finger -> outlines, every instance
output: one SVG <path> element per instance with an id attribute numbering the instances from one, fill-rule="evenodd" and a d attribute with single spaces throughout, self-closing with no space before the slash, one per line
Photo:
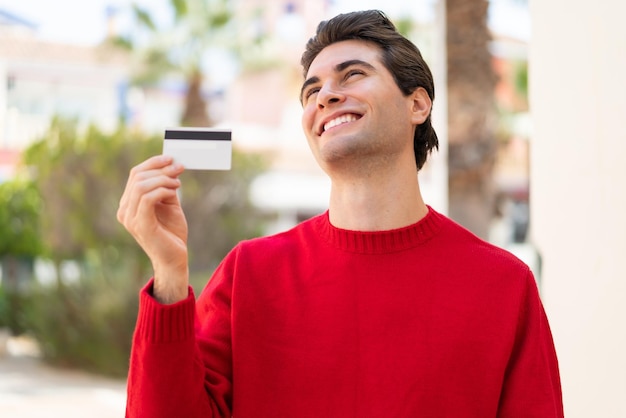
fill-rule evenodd
<path id="1" fill-rule="evenodd" d="M 140 197 L 137 204 L 137 209 L 135 212 L 135 219 L 156 219 L 156 214 L 155 207 L 160 204 L 169 204 L 177 199 L 175 189 L 161 187 L 154 189 Z"/>
<path id="2" fill-rule="evenodd" d="M 145 194 L 138 200 L 136 208 L 132 214 L 129 211 L 129 216 L 125 219 L 126 223 L 125 226 L 135 237 L 140 239 L 146 235 L 146 231 L 154 231 L 158 226 L 158 219 L 155 208 L 159 203 L 176 198 L 176 190 L 168 188 L 156 188 Z"/>
<path id="3" fill-rule="evenodd" d="M 131 198 L 135 183 L 151 177 L 158 176 L 164 174 L 175 179 L 184 171 L 184 167 L 180 164 L 174 164 L 172 157 L 162 155 L 158 155 L 150 158 L 139 164 L 131 169 L 125 188 L 120 201 L 120 205 L 118 211 L 118 220 L 120 220 L 120 216 L 119 209 L 124 208 L 128 206 L 128 200 Z"/>
<path id="4" fill-rule="evenodd" d="M 133 177 L 129 180 L 125 190 L 120 201 L 120 205 L 118 209 L 118 218 L 123 223 L 124 216 L 134 216 L 137 201 L 143 194 L 147 193 L 156 188 L 161 187 L 172 188 L 177 189 L 180 185 L 180 180 L 176 177 L 171 177 L 164 174 L 160 169 L 152 170 L 134 173 Z"/>
<path id="5" fill-rule="evenodd" d="M 137 208 L 139 203 L 144 196 L 159 188 L 170 189 L 174 191 L 174 194 L 181 184 L 179 179 L 166 176 L 167 175 L 160 175 L 156 177 L 148 177 L 144 179 L 138 179 L 134 182 L 130 184 L 122 199 L 120 208 L 124 213 L 120 214 L 124 217 L 129 215 L 132 219 L 136 216 Z"/>
<path id="6" fill-rule="evenodd" d="M 120 202 L 120 209 L 127 206 L 127 202 L 129 198 L 129 195 L 133 188 L 132 186 L 136 180 L 137 175 L 146 171 L 164 167 L 172 162 L 172 159 L 165 156 L 159 155 L 151 157 L 139 164 L 131 168 L 127 180 Z M 118 220 L 120 220 L 120 211 L 118 208 Z"/>
<path id="7" fill-rule="evenodd" d="M 121 198 L 121 205 L 123 205 L 127 200 L 132 199 L 133 193 L 136 193 L 136 190 L 142 191 L 142 190 L 146 191 L 152 188 L 161 186 L 170 187 L 179 187 L 178 175 L 184 171 L 184 166 L 175 164 L 160 169 L 156 169 L 145 171 L 137 171 L 131 174 Z M 139 185 L 139 189 L 136 187 Z"/>
<path id="8" fill-rule="evenodd" d="M 145 178 L 162 174 L 165 174 L 171 177 L 177 177 L 184 171 L 184 167 L 180 164 L 174 164 L 172 157 L 162 155 L 158 155 L 150 158 L 137 165 L 130 170 L 127 183 L 126 188 L 139 178 Z"/>
<path id="9" fill-rule="evenodd" d="M 173 163 L 173 158 L 169 156 L 163 155 L 157 155 L 149 158 L 137 165 L 131 169 L 131 174 L 156 169 L 160 169 L 165 167 Z"/>

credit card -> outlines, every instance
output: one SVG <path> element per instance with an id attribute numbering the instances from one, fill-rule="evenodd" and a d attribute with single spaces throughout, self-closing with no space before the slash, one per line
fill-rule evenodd
<path id="1" fill-rule="evenodd" d="M 175 128 L 169 128 L 165 130 L 163 149 L 163 155 L 167 155 L 173 157 L 175 162 L 182 164 L 186 169 L 195 170 L 228 170 L 231 168 L 232 152 L 232 144 L 231 139 L 232 133 L 230 129 L 201 128 L 193 127 L 179 127 Z"/>

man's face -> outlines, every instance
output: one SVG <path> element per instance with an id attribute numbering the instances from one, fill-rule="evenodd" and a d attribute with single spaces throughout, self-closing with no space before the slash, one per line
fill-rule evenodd
<path id="1" fill-rule="evenodd" d="M 389 160 L 393 155 L 408 152 L 412 153 L 414 125 L 412 110 L 414 106 L 413 98 L 402 94 L 391 74 L 381 62 L 381 50 L 374 44 L 357 40 L 349 40 L 332 44 L 322 50 L 312 62 L 302 87 L 301 98 L 303 106 L 302 126 L 310 147 L 319 164 L 326 170 L 341 162 L 349 161 L 353 164 L 370 164 L 374 158 Z"/>

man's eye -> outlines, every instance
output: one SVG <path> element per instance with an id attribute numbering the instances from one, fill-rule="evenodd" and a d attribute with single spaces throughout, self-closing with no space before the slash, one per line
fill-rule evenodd
<path id="1" fill-rule="evenodd" d="M 356 70 L 351 70 L 346 74 L 346 78 L 348 78 L 355 75 L 363 75 L 364 73 L 363 71 L 354 69 Z"/>
<path id="2" fill-rule="evenodd" d="M 311 89 L 310 89 L 306 92 L 305 97 L 307 99 L 309 99 L 311 96 L 319 91 L 319 88 L 313 88 Z"/>

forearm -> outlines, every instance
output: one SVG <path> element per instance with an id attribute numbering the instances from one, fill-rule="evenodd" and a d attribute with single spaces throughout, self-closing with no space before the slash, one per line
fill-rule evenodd
<path id="1" fill-rule="evenodd" d="M 188 290 L 188 298 L 171 305 L 161 305 L 151 295 L 152 288 L 151 283 L 141 293 L 140 308 L 133 342 L 128 381 L 127 418 L 141 417 L 162 418 L 175 416 L 196 417 L 215 417 L 230 416 L 229 407 L 226 401 L 230 385 L 226 377 L 210 371 L 202 360 L 197 346 L 194 328 L 195 314 L 195 304 L 193 293 Z M 225 383 L 217 391 L 206 380 L 217 380 Z"/>
<path id="2" fill-rule="evenodd" d="M 154 282 L 152 290 L 153 297 L 161 304 L 173 304 L 187 299 L 189 295 L 189 270 L 186 261 L 183 265 L 176 267 L 165 266 L 161 267 L 157 266 L 154 267 Z"/>
<path id="3" fill-rule="evenodd" d="M 557 357 L 548 321 L 535 286 L 534 278 L 529 276 L 527 282 L 527 293 L 520 310 L 520 317 L 516 341 L 510 358 L 501 396 L 498 418 L 534 417 L 541 418 L 563 418 L 562 398 Z"/>

